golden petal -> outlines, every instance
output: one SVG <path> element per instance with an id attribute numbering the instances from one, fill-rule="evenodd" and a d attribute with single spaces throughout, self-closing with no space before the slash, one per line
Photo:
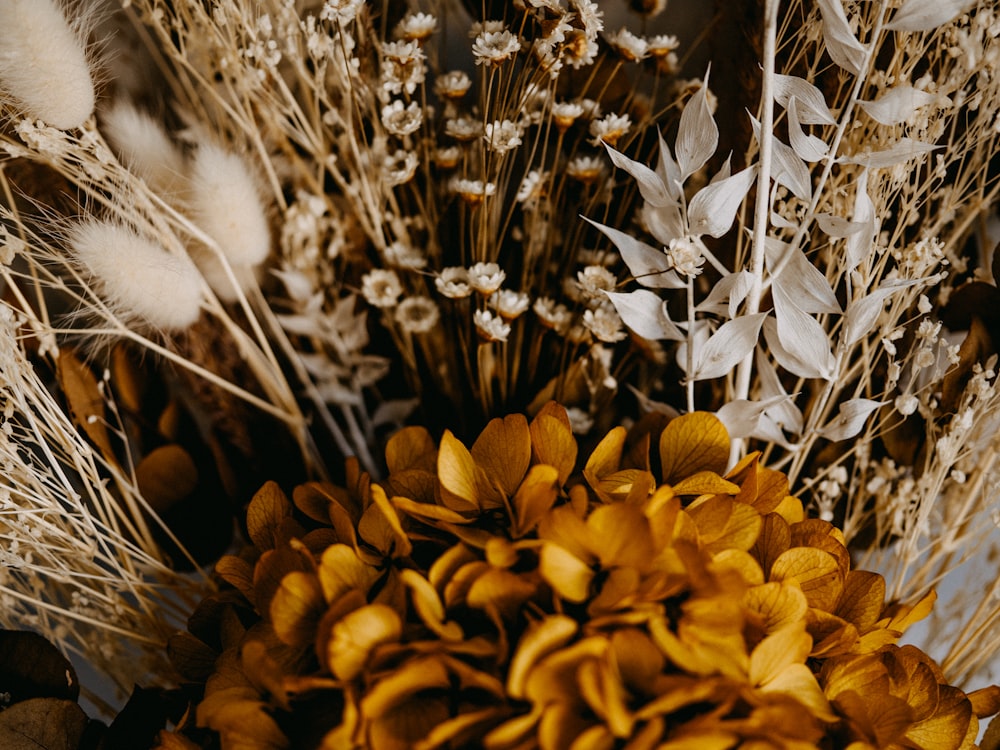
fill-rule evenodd
<path id="1" fill-rule="evenodd" d="M 725 472 L 729 459 L 730 440 L 724 425 L 716 416 L 705 412 L 695 412 L 677 417 L 669 422 L 660 437 L 659 449 L 664 483 L 674 485 L 682 479 L 702 471 L 710 471 L 721 475 Z"/>
<path id="2" fill-rule="evenodd" d="M 584 469 L 584 476 L 591 487 L 596 491 L 602 477 L 618 471 L 621 465 L 621 458 L 625 443 L 626 431 L 624 427 L 619 426 L 608 432 L 595 448 L 589 457 Z"/>
<path id="3" fill-rule="evenodd" d="M 721 575 L 730 571 L 739 575 L 742 581 L 752 586 L 762 585 L 765 581 L 763 571 L 754 557 L 741 549 L 725 549 L 713 555 L 711 563 L 708 567 L 709 571 L 716 575 Z"/>
<path id="4" fill-rule="evenodd" d="M 379 570 L 361 560 L 353 548 L 343 544 L 336 544 L 325 550 L 321 559 L 318 575 L 326 602 L 333 602 L 349 590 L 357 590 L 365 593 L 379 576 Z"/>
<path id="5" fill-rule="evenodd" d="M 643 569 L 647 568 L 656 551 L 648 521 L 642 510 L 636 506 L 622 503 L 600 506 L 591 513 L 586 522 L 590 538 L 596 541 L 596 549 L 602 567 L 628 566 Z"/>
<path id="6" fill-rule="evenodd" d="M 386 462 L 390 475 L 400 472 L 416 469 L 431 472 L 435 470 L 437 449 L 431 434 L 422 426 L 406 426 L 391 436 L 386 445 L 385 454 Z"/>
<path id="7" fill-rule="evenodd" d="M 759 686 L 773 679 L 787 667 L 793 664 L 804 664 L 812 648 L 812 639 L 805 630 L 803 622 L 798 621 L 769 634 L 756 645 L 750 655 L 749 680 L 751 685 Z"/>
<path id="8" fill-rule="evenodd" d="M 412 543 L 403 528 L 396 510 L 390 503 L 382 487 L 373 483 L 370 492 L 372 504 L 367 508 L 359 522 L 358 531 L 362 538 L 386 556 L 401 558 L 408 557 L 412 550 Z"/>
<path id="9" fill-rule="evenodd" d="M 597 559 L 595 552 L 596 540 L 592 538 L 592 531 L 587 522 L 577 514 L 573 507 L 567 504 L 555 507 L 540 520 L 538 528 L 538 535 L 541 539 L 553 542 L 568 551 L 588 565 L 595 563 Z"/>
<path id="10" fill-rule="evenodd" d="M 777 672 L 772 674 L 770 678 L 759 686 L 760 690 L 767 693 L 777 693 L 791 697 L 808 708 L 810 713 L 817 718 L 830 723 L 838 721 L 839 717 L 834 712 L 819 686 L 813 673 L 804 663 L 795 663 L 787 665 Z"/>
<path id="11" fill-rule="evenodd" d="M 449 430 L 445 430 L 441 440 L 437 464 L 437 472 L 441 485 L 441 501 L 451 510 L 462 512 L 479 511 L 481 507 L 479 492 L 480 482 L 477 478 L 477 466 L 469 451 Z"/>
<path id="12" fill-rule="evenodd" d="M 333 625 L 330 639 L 327 645 L 327 658 L 331 671 L 338 679 L 347 680 L 353 679 L 363 671 L 373 651 L 381 645 L 398 641 L 402 633 L 402 622 L 398 614 L 390 607 L 380 604 L 370 604 L 351 612 Z"/>
<path id="13" fill-rule="evenodd" d="M 563 486 L 575 467 L 578 448 L 564 408 L 550 401 L 535 417 L 529 426 L 534 461 L 539 464 L 550 465 L 557 469 L 559 486 Z"/>
<path id="14" fill-rule="evenodd" d="M 764 633 L 771 633 L 797 622 L 804 622 L 808 611 L 808 602 L 800 587 L 793 583 L 769 582 L 749 589 L 743 596 L 743 606 L 761 617 Z"/>
<path id="15" fill-rule="evenodd" d="M 450 711 L 447 700 L 439 697 L 421 696 L 412 699 L 403 704 L 394 706 L 373 716 L 366 708 L 366 701 L 362 701 L 362 712 L 368 720 L 367 737 L 364 746 L 369 750 L 412 750 L 414 746 L 450 718 Z"/>
<path id="16" fill-rule="evenodd" d="M 504 569 L 491 567 L 474 580 L 468 590 L 465 598 L 468 606 L 479 609 L 494 608 L 506 618 L 514 617 L 526 601 L 535 595 L 539 586 L 525 577 Z"/>
<path id="17" fill-rule="evenodd" d="M 488 478 L 491 485 L 499 486 L 507 498 L 513 496 L 528 470 L 531 459 L 531 436 L 526 418 L 520 414 L 512 414 L 502 418 L 492 419 L 477 438 L 470 451 L 472 459 Z"/>
<path id="18" fill-rule="evenodd" d="M 527 676 L 536 663 L 549 653 L 565 645 L 577 632 L 578 624 L 573 618 L 563 615 L 551 615 L 541 620 L 531 624 L 521 637 L 508 667 L 506 689 L 509 697 L 519 700 L 525 697 L 524 689 Z"/>
<path id="19" fill-rule="evenodd" d="M 275 633 L 281 641 L 290 646 L 301 646 L 311 643 L 315 638 L 316 626 L 325 608 L 324 592 L 316 574 L 299 571 L 293 571 L 285 576 L 270 603 L 269 612 L 271 623 Z"/>
<path id="20" fill-rule="evenodd" d="M 835 614 L 852 623 L 857 627 L 860 633 L 865 633 L 874 627 L 884 607 L 886 586 L 884 578 L 877 573 L 860 570 L 850 570 L 845 578 L 843 591 L 834 611 Z"/>
<path id="21" fill-rule="evenodd" d="M 410 591 L 414 608 L 421 620 L 441 639 L 447 641 L 453 641 L 462 640 L 464 633 L 458 622 L 445 622 L 446 613 L 437 591 L 430 583 L 414 569 L 404 569 L 399 572 L 400 580 Z"/>
<path id="22" fill-rule="evenodd" d="M 770 581 L 796 581 L 802 589 L 810 606 L 827 611 L 832 610 L 839 598 L 843 587 L 841 568 L 836 558 L 828 552 L 816 548 L 796 547 L 783 552 L 774 562 L 771 568 Z"/>
<path id="23" fill-rule="evenodd" d="M 550 510 L 558 497 L 560 484 L 559 471 L 555 466 L 540 464 L 531 467 L 515 494 L 511 503 L 514 510 L 515 521 L 512 533 L 515 538 L 523 536 L 533 529 L 544 515 Z"/>
<path id="24" fill-rule="evenodd" d="M 274 549 L 275 544 L 275 534 L 284 519 L 292 515 L 292 506 L 276 482 L 269 481 L 258 490 L 247 508 L 246 519 L 248 533 L 255 546 L 262 550 Z"/>
<path id="25" fill-rule="evenodd" d="M 590 566 L 560 545 L 546 541 L 541 548 L 539 556 L 539 572 L 544 581 L 562 598 L 577 603 L 585 601 L 590 594 L 590 586 L 595 574 Z"/>
<path id="26" fill-rule="evenodd" d="M 717 494 L 736 495 L 740 490 L 739 486 L 723 478 L 713 471 L 701 471 L 682 479 L 671 487 L 675 495 L 694 495 Z"/>

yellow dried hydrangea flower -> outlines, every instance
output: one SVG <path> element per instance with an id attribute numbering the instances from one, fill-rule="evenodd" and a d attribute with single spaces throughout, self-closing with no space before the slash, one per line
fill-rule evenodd
<path id="1" fill-rule="evenodd" d="M 806 518 L 785 477 L 750 455 L 727 473 L 730 439 L 715 416 L 696 412 L 650 428 L 609 432 L 576 475 L 577 447 L 564 409 L 551 403 L 530 421 L 519 414 L 493 420 L 469 448 L 447 431 L 437 444 L 423 428 L 404 428 L 386 446 L 387 480 L 376 484 L 350 461 L 345 486 L 311 482 L 296 489 L 290 502 L 274 483 L 263 487 L 247 510 L 247 530 L 253 546 L 216 566 L 224 585 L 193 617 L 190 632 L 174 639 L 175 662 L 189 679 L 205 684 L 196 724 L 219 734 L 223 748 L 489 748 L 793 748 L 974 747 L 980 717 L 1000 708 L 1000 687 L 967 694 L 947 684 L 937 665 L 915 647 L 895 645 L 905 629 L 931 609 L 932 595 L 912 608 L 886 604 L 883 577 L 852 568 L 842 534 L 830 523 Z"/>

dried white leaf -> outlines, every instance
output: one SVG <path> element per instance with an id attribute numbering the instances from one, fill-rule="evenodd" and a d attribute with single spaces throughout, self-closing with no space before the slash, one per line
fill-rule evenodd
<path id="1" fill-rule="evenodd" d="M 817 223 L 822 231 L 832 238 L 842 239 L 857 233 L 865 227 L 865 223 L 853 222 L 844 218 L 825 213 L 817 213 L 815 216 Z"/>
<path id="2" fill-rule="evenodd" d="M 845 313 L 843 338 L 846 345 L 851 346 L 863 338 L 874 328 L 888 298 L 893 294 L 901 290 L 919 283 L 921 280 L 898 280 L 886 282 L 881 288 L 872 291 L 860 299 L 849 304 Z"/>
<path id="3" fill-rule="evenodd" d="M 738 399 L 727 402 L 716 412 L 716 416 L 723 422 L 731 438 L 739 438 L 750 437 L 758 430 L 762 418 L 767 410 L 776 406 L 783 402 L 791 399 L 788 395 L 776 396 L 760 401 L 754 401 L 743 399 Z"/>
<path id="4" fill-rule="evenodd" d="M 950 21 L 976 4 L 976 0 L 907 0 L 885 26 L 887 30 L 910 32 L 929 31 Z"/>
<path id="5" fill-rule="evenodd" d="M 675 148 L 677 161 L 679 166 L 681 182 L 700 169 L 714 153 L 718 144 L 719 131 L 709 108 L 707 96 L 710 69 L 704 77 L 702 85 L 685 106 L 681 115 Z"/>
<path id="6" fill-rule="evenodd" d="M 787 107 L 789 137 L 791 147 L 800 158 L 807 162 L 816 162 L 826 157 L 829 151 L 829 146 L 821 139 L 805 133 L 801 126 L 797 110 L 797 101 L 796 97 L 791 97 Z"/>
<path id="7" fill-rule="evenodd" d="M 819 435 L 831 441 L 839 441 L 854 437 L 860 433 L 869 415 L 884 404 L 884 402 L 861 398 L 857 398 L 842 403 L 839 408 L 838 416 L 818 431 Z"/>
<path id="8" fill-rule="evenodd" d="M 776 183 L 788 188 L 796 197 L 805 202 L 811 201 L 812 195 L 812 187 L 811 178 L 808 166 L 803 162 L 789 146 L 776 137 L 772 137 L 772 141 L 774 160 L 772 175 Z M 761 123 L 751 115 L 751 122 L 756 140 L 760 143 Z"/>
<path id="9" fill-rule="evenodd" d="M 659 158 L 657 168 L 657 173 L 666 188 L 669 195 L 676 202 L 680 201 L 683 180 L 679 166 L 673 157 L 670 148 L 658 130 L 659 152 Z"/>
<path id="10" fill-rule="evenodd" d="M 888 149 L 872 152 L 852 155 L 841 160 L 846 163 L 858 164 L 870 168 L 889 168 L 923 156 L 936 149 L 942 147 L 935 145 L 915 140 L 907 137 L 903 137 Z"/>
<path id="11" fill-rule="evenodd" d="M 658 174 L 647 166 L 637 161 L 631 159 L 605 143 L 606 149 L 614 165 L 626 171 L 636 180 L 642 198 L 648 203 L 654 206 L 662 206 L 677 203 L 670 195 L 666 187 Z"/>
<path id="12" fill-rule="evenodd" d="M 727 274 L 714 284 L 709 294 L 701 303 L 696 306 L 696 311 L 720 315 L 725 315 L 730 318 L 735 318 L 740 304 L 745 300 L 753 284 L 754 277 L 750 272 L 743 270 L 738 272 Z"/>
<path id="13" fill-rule="evenodd" d="M 803 124 L 820 124 L 835 125 L 836 121 L 826 102 L 822 93 L 817 87 L 800 77 L 776 74 L 774 82 L 775 88 L 774 98 L 776 102 L 787 109 L 789 100 L 793 97 L 798 101 L 799 121 Z"/>
<path id="14" fill-rule="evenodd" d="M 670 262 L 665 253 L 621 231 L 583 217 L 589 223 L 610 239 L 620 253 L 629 270 L 639 283 L 645 286 L 656 288 L 684 288 L 685 284 L 671 268 Z"/>
<path id="15" fill-rule="evenodd" d="M 720 377 L 727 374 L 753 350 L 757 342 L 761 326 L 767 313 L 758 313 L 751 315 L 746 315 L 727 322 L 722 326 L 696 351 L 694 373 L 689 376 L 694 380 L 702 380 Z"/>
<path id="16" fill-rule="evenodd" d="M 871 117 L 878 122 L 885 125 L 895 125 L 909 121 L 916 111 L 922 108 L 936 103 L 942 98 L 938 95 L 916 89 L 908 85 L 899 85 L 891 89 L 885 94 L 874 101 L 859 101 L 859 106 Z"/>
<path id="17" fill-rule="evenodd" d="M 728 232 L 732 225 L 737 211 L 754 181 L 756 174 L 756 164 L 743 170 L 725 179 L 705 186 L 696 194 L 689 205 L 688 213 L 690 230 L 693 234 L 700 235 L 706 234 L 717 238 Z"/>
<path id="18" fill-rule="evenodd" d="M 640 220 L 653 237 L 660 243 L 665 246 L 669 245 L 670 241 L 687 235 L 686 229 L 680 205 L 672 205 L 657 207 L 644 203 L 640 209 Z"/>
<path id="19" fill-rule="evenodd" d="M 803 251 L 777 239 L 768 237 L 765 242 L 765 261 L 768 269 L 774 279 L 773 284 L 781 287 L 788 297 L 792 298 L 799 309 L 807 313 L 840 313 L 841 309 L 835 294 L 823 273 L 812 263 L 808 260 Z"/>
<path id="20" fill-rule="evenodd" d="M 603 292 L 608 296 L 625 325 L 642 338 L 653 340 L 675 340 L 680 341 L 686 339 L 683 333 L 670 319 L 663 303 L 657 295 L 647 290 L 637 290 L 627 293 Z"/>
<path id="21" fill-rule="evenodd" d="M 860 74 L 866 58 L 866 49 L 853 34 L 845 14 L 841 0 L 817 0 L 823 20 L 823 35 L 827 50 L 834 62 L 842 68 L 856 75 Z"/>
<path id="22" fill-rule="evenodd" d="M 768 415 L 778 426 L 794 435 L 800 435 L 803 428 L 804 420 L 801 410 L 796 406 L 792 397 L 785 390 L 774 366 L 761 347 L 755 351 L 755 366 L 760 386 L 760 394 L 763 399 L 780 396 L 788 399 L 779 400 L 767 410 Z"/>
<path id="23" fill-rule="evenodd" d="M 372 426 L 390 425 L 401 426 L 420 404 L 419 399 L 392 399 L 381 402 L 376 408 L 371 418 Z"/>
<path id="24" fill-rule="evenodd" d="M 874 205 L 867 191 L 868 173 L 866 169 L 859 178 L 857 186 L 852 219 L 852 223 L 860 225 L 861 229 L 851 234 L 846 240 L 847 272 L 853 271 L 870 253 L 876 239 L 878 227 L 876 222 Z"/>
<path id="25" fill-rule="evenodd" d="M 787 369 L 800 376 L 828 380 L 833 377 L 836 365 L 829 340 L 826 332 L 816 319 L 801 310 L 780 286 L 772 286 L 777 338 L 783 350 L 788 353 L 797 364 L 794 369 L 783 364 Z"/>
<path id="26" fill-rule="evenodd" d="M 710 179 L 710 184 L 716 183 L 728 178 L 732 175 L 732 164 L 731 166 L 732 154 L 730 152 L 723 164 L 715 175 Z"/>

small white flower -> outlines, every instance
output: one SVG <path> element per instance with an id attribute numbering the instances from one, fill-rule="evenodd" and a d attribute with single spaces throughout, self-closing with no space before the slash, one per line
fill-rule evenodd
<path id="1" fill-rule="evenodd" d="M 549 176 L 548 171 L 530 170 L 522 180 L 515 198 L 518 203 L 533 204 L 544 196 Z"/>
<path id="2" fill-rule="evenodd" d="M 509 120 L 504 120 L 486 124 L 484 137 L 490 150 L 502 155 L 522 144 L 520 127 L 515 123 Z"/>
<path id="3" fill-rule="evenodd" d="M 510 334 L 511 328 L 509 324 L 503 322 L 499 316 L 495 317 L 489 310 L 476 310 L 473 317 L 475 326 L 481 338 L 487 341 L 494 342 L 505 342 Z"/>
<path id="4" fill-rule="evenodd" d="M 445 123 L 445 134 L 461 142 L 465 142 L 472 141 L 484 133 L 482 122 L 471 118 L 460 117 L 458 118 L 448 119 Z"/>
<path id="5" fill-rule="evenodd" d="M 396 186 L 407 183 L 414 175 L 419 163 L 417 155 L 411 151 L 398 150 L 383 159 L 382 172 L 383 176 L 390 186 Z"/>
<path id="6" fill-rule="evenodd" d="M 491 182 L 484 182 L 481 180 L 473 180 L 461 178 L 454 178 L 449 184 L 453 192 L 457 193 L 464 201 L 472 207 L 476 207 L 480 205 L 486 197 L 490 197 L 494 195 L 496 191 L 496 185 Z"/>
<path id="7" fill-rule="evenodd" d="M 687 276 L 696 276 L 700 274 L 705 261 L 705 246 L 699 238 L 691 236 L 672 239 L 665 251 L 672 268 L 682 275 Z"/>
<path id="8" fill-rule="evenodd" d="M 437 19 L 431 14 L 419 12 L 415 13 L 410 12 L 396 25 L 395 32 L 397 37 L 408 40 L 423 42 L 437 30 Z"/>
<path id="9" fill-rule="evenodd" d="M 390 270 L 382 269 L 373 269 L 362 277 L 362 286 L 361 291 L 367 302 L 377 308 L 390 308 L 396 305 L 399 298 L 404 291 L 396 273 Z"/>
<path id="10" fill-rule="evenodd" d="M 470 285 L 468 271 L 463 267 L 445 267 L 435 279 L 435 286 L 439 293 L 446 297 L 453 299 L 460 299 L 465 298 L 472 294 L 472 289 Z"/>
<path id="11" fill-rule="evenodd" d="M 440 314 L 436 304 L 430 298 L 423 296 L 415 296 L 403 300 L 396 309 L 395 319 L 404 331 L 411 334 L 421 334 L 430 332 L 437 325 L 440 318 Z"/>
<path id="12" fill-rule="evenodd" d="M 569 177 L 589 185 L 596 181 L 603 174 L 604 168 L 604 163 L 599 157 L 593 156 L 580 156 L 572 159 L 567 165 L 566 170 Z"/>
<path id="13" fill-rule="evenodd" d="M 386 130 L 395 135 L 402 137 L 413 133 L 420 128 L 422 121 L 422 113 L 417 103 L 413 101 L 406 105 L 400 100 L 396 100 L 382 108 L 381 120 Z"/>
<path id="14" fill-rule="evenodd" d="M 647 41 L 623 27 L 617 32 L 607 35 L 607 41 L 616 52 L 626 60 L 632 62 L 638 62 L 648 56 L 649 52 L 649 45 Z"/>
<path id="15" fill-rule="evenodd" d="M 627 338 L 627 333 L 623 328 L 622 320 L 614 309 L 603 305 L 595 309 L 589 309 L 584 312 L 583 325 L 599 340 L 606 343 L 614 343 Z"/>
<path id="16" fill-rule="evenodd" d="M 492 66 L 499 65 L 513 56 L 521 49 L 521 41 L 507 29 L 503 31 L 484 31 L 475 38 L 472 49 L 476 65 L 488 65 Z"/>
<path id="17" fill-rule="evenodd" d="M 361 8 L 364 4 L 364 0 L 326 0 L 320 12 L 320 18 L 323 20 L 336 20 L 342 23 L 348 23 L 354 20 Z"/>
<path id="18" fill-rule="evenodd" d="M 496 310 L 501 317 L 508 322 L 517 318 L 527 311 L 530 303 L 530 298 L 526 293 L 503 289 L 500 289 L 492 294 L 488 301 L 489 306 Z"/>
<path id="19" fill-rule="evenodd" d="M 413 269 L 420 269 L 425 267 L 427 263 L 427 259 L 425 255 L 408 243 L 396 241 L 385 248 L 384 255 L 386 262 L 390 265 L 402 268 Z"/>
<path id="20" fill-rule="evenodd" d="M 564 333 L 568 328 L 572 320 L 572 313 L 564 304 L 558 303 L 547 297 L 543 297 L 536 300 L 533 306 L 533 311 L 538 317 L 543 326 L 553 329 L 558 333 Z"/>
<path id="21" fill-rule="evenodd" d="M 578 102 L 556 102 L 551 109 L 551 115 L 558 129 L 563 132 L 567 129 L 572 126 L 575 121 L 583 115 L 584 109 L 582 104 Z"/>
<path id="22" fill-rule="evenodd" d="M 613 147 L 621 137 L 628 133 L 631 127 L 631 120 L 628 114 L 620 115 L 612 113 L 591 122 L 589 130 L 592 137 L 590 143 L 596 146 L 600 146 L 602 141 Z"/>
<path id="23" fill-rule="evenodd" d="M 603 297 L 602 291 L 611 291 L 615 288 L 617 281 L 613 273 L 601 265 L 591 265 L 578 272 L 577 277 L 580 291 L 586 296 L 592 298 L 598 298 Z"/>
<path id="24" fill-rule="evenodd" d="M 434 83 L 434 91 L 440 97 L 453 100 L 462 98 L 467 92 L 471 85 L 471 80 L 466 72 L 459 70 L 455 70 L 437 76 Z"/>
<path id="25" fill-rule="evenodd" d="M 507 276 L 497 263 L 489 262 L 478 262 L 469 269 L 469 282 L 472 288 L 484 296 L 488 296 L 499 289 Z"/>

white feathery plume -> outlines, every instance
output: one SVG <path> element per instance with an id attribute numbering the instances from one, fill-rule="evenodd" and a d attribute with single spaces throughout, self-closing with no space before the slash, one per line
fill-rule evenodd
<path id="1" fill-rule="evenodd" d="M 253 171 L 242 156 L 213 143 L 207 143 L 199 146 L 193 157 L 188 198 L 191 215 L 195 222 L 215 243 L 243 288 L 253 279 L 253 268 L 263 262 L 270 252 L 271 239 L 265 206 Z M 195 256 L 202 271 L 211 286 L 223 300 L 232 301 L 238 296 L 220 259 L 213 252 L 198 252 Z"/>
<path id="2" fill-rule="evenodd" d="M 202 300 L 200 275 L 193 262 L 186 256 L 172 254 L 123 225 L 93 220 L 87 220 L 73 226 L 69 231 L 70 245 L 74 254 L 92 276 L 98 292 L 113 311 L 125 319 L 167 331 L 183 329 L 193 324 L 198 317 Z"/>
<path id="3" fill-rule="evenodd" d="M 29 116 L 61 129 L 79 128 L 92 114 L 95 106 L 94 85 L 81 31 L 71 26 L 61 5 L 53 0 L 0 0 L 0 86 Z"/>
<path id="4" fill-rule="evenodd" d="M 183 155 L 167 134 L 159 121 L 129 102 L 121 100 L 102 112 L 102 130 L 123 163 L 146 182 L 154 191 L 167 198 L 179 195 L 183 189 L 185 165 Z"/>

